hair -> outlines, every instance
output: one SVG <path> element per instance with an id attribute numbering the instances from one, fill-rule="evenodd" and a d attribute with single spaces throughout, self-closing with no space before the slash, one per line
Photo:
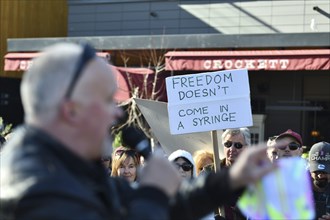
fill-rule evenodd
<path id="1" fill-rule="evenodd" d="M 57 114 L 61 100 L 62 100 L 73 76 L 78 60 L 82 52 L 82 47 L 78 45 L 70 43 L 59 43 L 45 49 L 42 55 L 34 60 L 33 64 L 27 72 L 23 76 L 21 87 L 21 94 L 23 106 L 25 113 L 25 121 L 28 122 L 40 119 L 44 120 L 51 119 Z"/>
<path id="2" fill-rule="evenodd" d="M 212 153 L 205 150 L 197 150 L 199 151 L 195 151 L 194 154 L 193 158 L 194 158 L 196 169 L 196 171 L 197 177 L 201 171 L 201 170 L 203 167 L 202 165 L 204 160 L 209 159 L 213 162 L 214 161 L 213 156 L 213 154 Z"/>
<path id="3" fill-rule="evenodd" d="M 231 129 L 227 129 L 223 132 L 222 137 L 222 142 L 224 142 L 225 137 L 228 135 L 235 136 L 241 134 L 242 134 L 245 142 L 248 146 L 251 145 L 251 134 L 248 128 L 244 127 L 243 128 Z"/>
<path id="4" fill-rule="evenodd" d="M 136 151 L 136 156 L 133 155 L 126 152 L 125 151 L 135 151 L 129 148 L 123 147 L 118 147 L 114 152 L 112 156 L 112 167 L 111 176 L 113 176 L 117 177 L 118 175 L 118 171 L 120 167 L 124 162 L 127 158 L 132 158 L 137 168 L 140 164 L 140 159 L 138 154 Z M 118 150 L 122 150 L 124 151 L 123 154 L 121 155 L 116 155 L 116 153 Z"/>
<path id="5" fill-rule="evenodd" d="M 275 139 L 279 136 L 272 136 L 268 138 L 267 143 L 267 147 L 273 147 L 274 143 L 275 145 Z"/>

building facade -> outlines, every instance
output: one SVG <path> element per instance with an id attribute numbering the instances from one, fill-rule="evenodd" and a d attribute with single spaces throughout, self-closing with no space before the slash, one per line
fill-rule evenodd
<path id="1" fill-rule="evenodd" d="M 24 1 L 16 0 L 4 1 L 0 0 L 0 5 L 0 55 L 2 58 L 7 54 L 8 50 L 7 39 L 22 38 L 55 37 L 66 37 L 68 29 L 68 6 L 66 0 L 46 1 Z M 23 118 L 23 111 L 20 100 L 19 89 L 20 81 L 23 71 L 4 71 L 4 59 L 1 59 L 0 66 L 0 116 L 3 117 L 6 123 L 11 123 L 15 125 L 22 122 Z"/>
<path id="2" fill-rule="evenodd" d="M 160 1 L 68 0 L 68 38 L 64 39 L 75 42 L 83 40 L 90 41 L 98 50 L 110 53 L 112 64 L 119 66 L 141 67 L 140 66 L 155 68 L 155 64 L 148 59 L 153 54 L 160 57 L 163 76 L 211 71 L 241 67 L 248 67 L 250 84 L 252 109 L 256 126 L 251 128 L 255 142 L 280 133 L 290 128 L 302 134 L 306 146 L 311 146 L 314 142 L 322 140 L 330 141 L 330 54 L 330 3 L 326 1 L 303 0 L 297 1 L 260 1 L 236 0 L 220 1 L 213 0 L 205 1 Z M 52 43 L 63 40 L 63 38 L 43 38 L 39 39 L 8 39 L 8 53 L 35 52 Z M 204 62 L 196 68 L 196 62 Z"/>

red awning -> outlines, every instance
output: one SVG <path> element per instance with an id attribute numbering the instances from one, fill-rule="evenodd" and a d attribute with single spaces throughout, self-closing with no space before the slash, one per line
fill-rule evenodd
<path id="1" fill-rule="evenodd" d="M 41 55 L 41 52 L 36 52 L 34 53 L 9 53 L 4 56 L 5 60 L 4 72 L 5 71 L 25 71 L 32 65 L 33 59 Z M 97 55 L 108 60 L 110 59 L 110 54 L 105 52 L 97 52 Z"/>
<path id="2" fill-rule="evenodd" d="M 114 98 L 118 101 L 121 102 L 125 101 L 131 97 L 130 91 L 130 87 L 127 82 L 126 74 L 130 74 L 133 79 L 134 86 L 138 86 L 140 82 L 140 75 L 149 74 L 153 74 L 154 72 L 153 70 L 146 68 L 138 68 L 118 67 L 110 65 L 114 71 L 116 76 L 118 87 L 118 91 Z M 9 53 L 5 55 L 5 62 L 4 71 L 25 71 L 29 69 L 33 62 L 33 58 L 40 56 L 40 51 L 35 53 Z M 109 60 L 110 54 L 102 52 L 98 52 L 97 55 L 106 59 Z"/>
<path id="3" fill-rule="evenodd" d="M 307 49 L 303 50 L 281 50 L 237 51 L 176 51 L 165 53 L 166 61 L 165 70 L 172 71 L 181 71 L 185 70 L 196 71 L 209 71 L 231 69 L 238 69 L 245 68 L 251 70 L 326 70 L 330 70 L 330 49 Z"/>

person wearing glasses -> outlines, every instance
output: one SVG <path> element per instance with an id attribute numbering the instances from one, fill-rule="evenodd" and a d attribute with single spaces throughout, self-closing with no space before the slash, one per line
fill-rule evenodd
<path id="1" fill-rule="evenodd" d="M 275 142 L 282 144 L 277 149 L 278 158 L 282 158 L 289 157 L 297 156 L 299 157 L 302 155 L 303 151 L 303 142 L 301 136 L 296 132 L 290 129 L 287 130 L 276 137 Z"/>
<path id="2" fill-rule="evenodd" d="M 221 139 L 222 137 L 222 143 L 224 147 L 224 153 L 225 157 L 221 162 L 221 167 L 230 167 L 236 160 L 243 150 L 244 151 L 247 147 L 247 146 L 251 145 L 251 136 L 250 132 L 248 128 L 239 128 L 237 129 L 226 129 L 223 133 Z"/>
<path id="3" fill-rule="evenodd" d="M 97 56 L 94 48 L 87 44 L 75 44 L 62 42 L 51 46 L 42 51 L 41 56 L 37 57 L 28 71 L 23 74 L 21 85 L 21 95 L 24 111 L 24 125 L 17 129 L 1 153 L 0 168 L 0 220 L 15 219 L 39 219 L 56 220 L 83 219 L 87 220 L 120 219 L 146 219 L 166 219 L 169 214 L 167 208 L 167 200 L 176 193 L 181 181 L 180 177 L 166 158 L 151 158 L 138 188 L 132 193 L 133 189 L 125 179 L 108 177 L 104 169 L 101 159 L 103 155 L 112 155 L 112 141 L 108 131 L 124 113 L 118 106 L 115 97 L 117 90 L 117 82 L 114 70 L 105 60 Z M 158 174 L 161 169 L 162 175 Z"/>
<path id="4" fill-rule="evenodd" d="M 221 160 L 220 169 L 228 169 L 233 166 L 240 154 L 245 150 L 246 150 L 249 145 L 251 145 L 251 135 L 249 129 L 245 127 L 241 128 L 233 129 L 226 129 L 221 136 L 222 144 L 224 147 L 224 152 L 225 158 Z M 225 220 L 246 220 L 247 218 L 241 213 L 239 209 L 236 205 L 239 196 L 237 196 L 232 200 L 230 201 L 229 205 L 225 205 L 223 209 L 224 213 L 220 213 L 221 216 L 225 216 Z"/>
<path id="5" fill-rule="evenodd" d="M 190 180 L 196 177 L 196 170 L 194 161 L 192 156 L 189 152 L 180 149 L 173 152 L 169 155 L 168 160 L 173 163 L 179 172 L 182 178 L 185 179 Z"/>
<path id="6" fill-rule="evenodd" d="M 6 143 L 1 153 L 0 168 L 0 220 L 25 219 L 70 220 L 74 219 L 95 220 L 113 219 L 118 220 L 142 219 L 146 220 L 157 219 L 197 219 L 209 213 L 220 205 L 227 203 L 230 198 L 242 192 L 246 186 L 259 180 L 268 173 L 275 170 L 276 166 L 266 158 L 266 146 L 250 148 L 241 153 L 239 158 L 229 169 L 199 177 L 194 181 L 184 184 L 176 169 L 163 155 L 152 154 L 139 175 L 139 184 L 135 189 L 123 178 L 108 177 L 101 162 L 101 157 L 113 151 L 108 128 L 113 126 L 123 113 L 114 98 L 117 91 L 117 82 L 114 71 L 103 59 L 98 57 L 94 49 L 87 44 L 80 45 L 68 43 L 58 43 L 43 50 L 40 56 L 33 61 L 33 65 L 23 75 L 21 86 L 21 95 L 25 116 L 23 125 L 15 131 L 10 141 Z"/>
<path id="7" fill-rule="evenodd" d="M 121 146 L 116 149 L 113 154 L 112 159 L 112 169 L 111 176 L 116 177 L 121 177 L 125 178 L 128 182 L 132 183 L 136 181 L 137 179 L 137 171 L 140 165 L 140 156 L 135 150 L 124 147 Z"/>

